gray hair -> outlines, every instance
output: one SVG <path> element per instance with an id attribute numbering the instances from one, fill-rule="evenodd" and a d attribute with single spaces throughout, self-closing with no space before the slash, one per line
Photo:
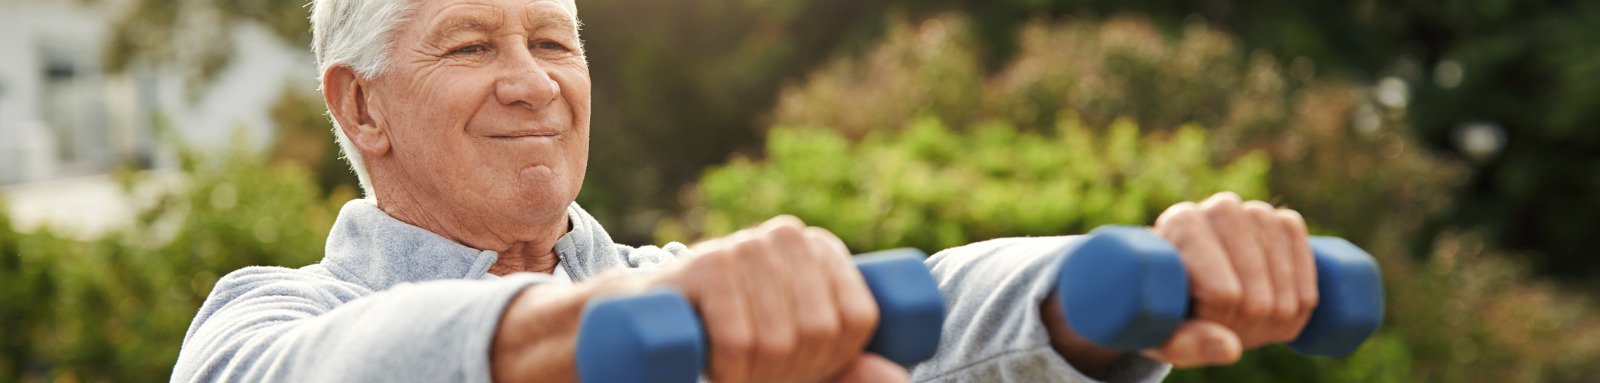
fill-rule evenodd
<path id="1" fill-rule="evenodd" d="M 414 0 L 312 0 L 310 21 L 312 33 L 312 51 L 317 64 L 319 88 L 322 84 L 322 76 L 331 67 L 337 65 L 349 66 L 359 77 L 371 78 L 382 74 L 389 66 L 388 54 L 392 50 L 394 38 L 392 32 L 409 17 L 416 4 Z M 363 194 L 368 197 L 376 197 L 367 168 L 360 154 L 334 119 L 332 129 L 343 156 L 357 175 Z M 574 0 L 551 0 L 565 7 L 575 19 L 577 12 Z"/>

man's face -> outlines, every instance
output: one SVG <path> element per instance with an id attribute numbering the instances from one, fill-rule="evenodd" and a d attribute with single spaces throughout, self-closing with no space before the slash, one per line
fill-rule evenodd
<path id="1" fill-rule="evenodd" d="M 584 177 L 588 153 L 591 82 L 576 27 L 576 17 L 560 4 L 547 0 L 420 0 L 410 20 L 398 27 L 389 70 L 371 81 L 373 107 L 382 109 L 374 123 L 388 128 L 394 162 L 392 173 L 409 195 L 436 199 L 449 215 L 475 217 L 506 224 L 544 223 L 564 214 L 564 208 L 576 198 Z"/>

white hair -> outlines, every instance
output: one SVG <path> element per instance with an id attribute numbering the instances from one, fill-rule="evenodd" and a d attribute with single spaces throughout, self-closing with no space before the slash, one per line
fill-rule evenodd
<path id="1" fill-rule="evenodd" d="M 322 84 L 322 77 L 331 66 L 342 65 L 350 67 L 359 77 L 371 78 L 382 74 L 389 67 L 388 55 L 394 44 L 393 31 L 408 18 L 415 5 L 415 0 L 311 0 L 311 9 L 312 51 L 317 64 L 319 88 Z M 369 197 L 376 197 L 367 168 L 360 153 L 340 127 L 337 120 L 332 120 L 332 129 L 343 156 L 357 175 L 363 194 Z M 551 0 L 563 6 L 576 18 L 575 0 Z"/>

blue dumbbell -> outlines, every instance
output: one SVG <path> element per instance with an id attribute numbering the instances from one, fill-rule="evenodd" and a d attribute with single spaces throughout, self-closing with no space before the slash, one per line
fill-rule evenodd
<path id="1" fill-rule="evenodd" d="M 655 290 L 641 295 L 594 299 L 586 306 L 580 324 L 576 354 L 578 371 L 581 381 L 591 383 L 654 382 L 695 382 L 706 364 L 706 336 L 696 311 L 679 291 Z M 908 368 L 931 357 L 937 350 L 945 313 L 944 299 L 928 267 L 921 262 L 926 256 L 916 249 L 900 249 L 857 256 L 857 265 L 879 308 L 881 319 L 866 349 Z"/>
<path id="2" fill-rule="evenodd" d="M 1189 314 L 1191 297 L 1185 268 L 1174 246 L 1140 227 L 1106 226 L 1094 230 L 1086 239 L 1064 249 L 1056 290 L 1069 325 L 1082 336 L 1103 347 L 1121 350 L 1139 350 L 1159 346 L 1169 339 Z M 1331 237 L 1312 237 L 1310 241 L 1317 269 L 1319 303 L 1299 337 L 1287 345 L 1294 350 L 1310 355 L 1341 356 L 1352 353 L 1377 330 L 1382 318 L 1384 306 L 1382 280 L 1376 263 L 1370 255 L 1345 240 Z"/>

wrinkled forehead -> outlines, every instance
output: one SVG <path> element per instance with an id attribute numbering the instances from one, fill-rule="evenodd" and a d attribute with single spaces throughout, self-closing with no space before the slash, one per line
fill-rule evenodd
<path id="1" fill-rule="evenodd" d="M 480 5 L 503 6 L 529 6 L 541 3 L 550 3 L 560 6 L 573 20 L 577 20 L 577 10 L 575 0 L 413 0 L 415 5 L 421 5 L 417 8 L 427 8 L 431 7 L 440 8 L 446 8 L 457 5 Z"/>
<path id="2" fill-rule="evenodd" d="M 418 0 L 418 8 L 409 23 L 406 34 L 438 41 L 451 40 L 452 36 L 496 30 L 503 27 L 507 21 L 505 17 L 512 13 L 523 15 L 517 18 L 528 27 L 537 29 L 553 27 L 577 34 L 579 22 L 575 13 L 573 0 Z"/>

